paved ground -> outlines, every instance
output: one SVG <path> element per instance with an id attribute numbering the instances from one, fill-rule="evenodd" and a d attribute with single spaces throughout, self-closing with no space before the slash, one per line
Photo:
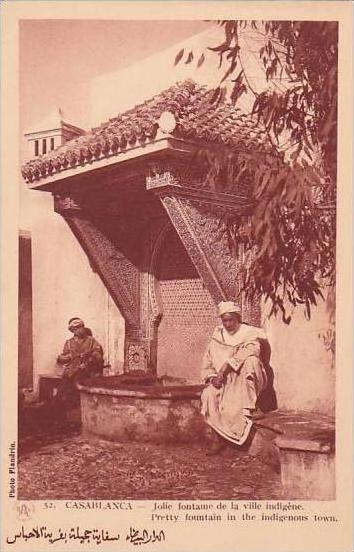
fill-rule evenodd
<path id="1" fill-rule="evenodd" d="M 88 439 L 81 435 L 77 425 L 73 424 L 60 429 L 37 435 L 20 438 L 19 457 L 19 499 L 192 499 L 280 499 L 280 488 L 279 475 L 258 458 L 230 447 L 220 455 L 206 458 L 204 448 L 199 445 L 158 445 L 134 443 L 113 443 L 101 440 Z"/>

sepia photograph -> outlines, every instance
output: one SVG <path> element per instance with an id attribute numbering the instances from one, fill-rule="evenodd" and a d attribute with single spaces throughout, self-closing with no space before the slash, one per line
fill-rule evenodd
<path id="1" fill-rule="evenodd" d="M 32 19 L 19 21 L 19 133 L 21 177 L 11 184 L 19 187 L 18 252 L 18 391 L 17 498 L 24 501 L 65 500 L 68 509 L 95 508 L 96 501 L 149 500 L 160 514 L 165 500 L 175 500 L 189 517 L 215 516 L 195 500 L 332 501 L 336 499 L 335 409 L 336 405 L 336 250 L 338 65 L 338 21 L 260 19 Z M 287 502 L 290 518 L 303 516 Z"/>

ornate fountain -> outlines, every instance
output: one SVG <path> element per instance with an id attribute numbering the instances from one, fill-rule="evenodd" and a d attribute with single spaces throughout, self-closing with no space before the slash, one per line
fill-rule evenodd
<path id="1" fill-rule="evenodd" d="M 210 105 L 210 91 L 189 81 L 176 85 L 161 94 L 43 156 L 33 159 L 22 168 L 29 188 L 53 193 L 55 211 L 63 217 L 87 255 L 93 270 L 97 272 L 125 319 L 124 375 L 85 382 L 80 386 L 83 430 L 113 439 L 181 440 L 203 436 L 204 427 L 199 412 L 200 383 L 199 369 L 206 342 L 216 321 L 215 304 L 224 299 L 237 299 L 244 320 L 257 325 L 260 321 L 260 304 L 256 301 L 249 303 L 241 293 L 237 276 L 242 266 L 242 255 L 231 255 L 221 219 L 226 215 L 244 212 L 248 202 L 248 189 L 245 182 L 239 182 L 237 192 L 211 190 L 205 186 L 207 174 L 205 167 L 198 161 L 200 152 L 219 148 L 225 152 L 252 151 L 254 155 L 263 156 L 272 151 L 265 134 L 250 116 L 241 114 L 229 104 Z"/>

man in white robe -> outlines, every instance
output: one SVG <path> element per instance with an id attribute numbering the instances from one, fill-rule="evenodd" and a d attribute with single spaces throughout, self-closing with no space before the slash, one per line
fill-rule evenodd
<path id="1" fill-rule="evenodd" d="M 217 439 L 207 454 L 215 454 L 221 451 L 226 445 L 227 441 L 240 445 L 244 444 L 248 437 L 252 426 L 252 415 L 256 408 L 257 399 L 267 385 L 267 373 L 260 358 L 261 348 L 261 340 L 267 340 L 266 333 L 262 329 L 242 323 L 240 310 L 234 302 L 229 301 L 218 304 L 218 311 L 222 324 L 216 328 L 207 347 L 202 364 L 202 381 L 207 384 L 201 395 L 202 412 L 207 422 L 216 433 Z"/>

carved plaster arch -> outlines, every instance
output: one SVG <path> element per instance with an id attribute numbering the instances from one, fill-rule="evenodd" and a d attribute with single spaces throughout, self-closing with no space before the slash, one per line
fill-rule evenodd
<path id="1" fill-rule="evenodd" d="M 151 292 L 150 298 L 153 317 L 155 322 L 159 322 L 163 313 L 162 301 L 159 287 L 159 282 L 156 276 L 157 268 L 161 253 L 162 247 L 170 231 L 175 231 L 173 226 L 170 221 L 167 221 L 161 229 L 154 242 L 149 265 L 149 275 L 151 286 L 150 288 Z"/>

